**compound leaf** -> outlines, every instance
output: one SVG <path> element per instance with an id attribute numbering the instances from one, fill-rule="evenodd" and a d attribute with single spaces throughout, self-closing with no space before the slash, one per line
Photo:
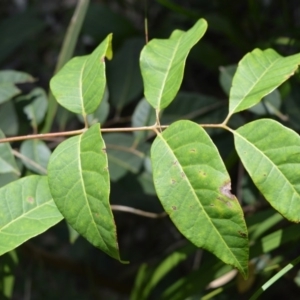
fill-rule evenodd
<path id="1" fill-rule="evenodd" d="M 285 127 L 276 121 L 267 119 L 260 119 L 244 125 L 234 132 L 235 145 L 237 152 L 254 183 L 271 205 L 286 218 L 294 222 L 300 222 L 300 186 L 299 182 L 300 174 L 300 139 L 297 133 Z"/>
<path id="2" fill-rule="evenodd" d="M 53 153 L 48 164 L 49 184 L 52 196 L 57 206 L 66 219 L 69 224 L 92 244 L 114 258 L 120 260 L 118 246 L 116 236 L 116 230 L 112 213 L 109 202 L 109 196 L 110 188 L 107 157 L 105 145 L 101 135 L 99 124 L 95 124 L 91 128 L 81 135 L 73 137 L 65 141 L 58 146 Z"/>
<path id="3" fill-rule="evenodd" d="M 205 131 L 198 125 L 190 121 L 178 121 L 173 124 L 155 139 L 151 151 L 154 183 L 159 199 L 172 220 L 182 234 L 198 247 L 202 247 L 213 253 L 224 262 L 237 268 L 243 275 L 247 277 L 248 259 L 248 247 L 247 230 L 240 205 L 235 196 L 230 193 L 230 178 L 215 146 Z"/>

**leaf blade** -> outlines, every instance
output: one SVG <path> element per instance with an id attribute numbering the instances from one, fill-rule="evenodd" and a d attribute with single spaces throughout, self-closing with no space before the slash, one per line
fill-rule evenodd
<path id="1" fill-rule="evenodd" d="M 0 143 L 0 174 L 11 173 L 13 173 L 18 176 L 21 174 L 15 160 L 14 156 L 13 156 L 11 147 L 9 143 Z M 5 136 L 1 130 L 0 131 L 0 138 L 5 138 Z"/>
<path id="2" fill-rule="evenodd" d="M 34 175 L 20 179 L 5 186 L 0 189 L 0 255 L 1 255 L 15 248 L 27 240 L 43 232 L 63 219 L 54 202 L 50 193 L 46 176 L 40 176 Z"/>
<path id="3" fill-rule="evenodd" d="M 112 34 L 109 34 L 103 42 L 89 55 L 80 57 L 76 57 L 70 60 L 50 81 L 50 87 L 53 94 L 60 104 L 67 109 L 75 113 L 85 115 L 93 113 L 97 108 L 99 106 L 104 93 L 106 84 L 105 69 L 105 58 L 112 59 L 112 51 L 111 46 Z"/>
<path id="4" fill-rule="evenodd" d="M 272 49 L 268 49 L 263 51 L 259 49 L 256 49 L 249 53 L 240 61 L 236 72 L 234 76 L 230 92 L 229 115 L 233 114 L 251 107 L 258 103 L 262 98 L 271 92 L 290 77 L 290 76 L 294 74 L 300 63 L 300 55 L 298 54 L 285 57 L 280 56 L 279 54 Z"/>
<path id="5" fill-rule="evenodd" d="M 173 124 L 155 139 L 151 151 L 151 156 L 153 167 L 154 183 L 159 198 L 170 217 L 181 233 L 198 247 L 202 247 L 213 253 L 226 263 L 235 266 L 245 277 L 247 273 L 248 257 L 247 230 L 243 217 L 243 213 L 235 196 L 230 193 L 230 178 L 216 148 L 209 137 L 201 127 L 191 121 L 178 121 Z"/>
<path id="6" fill-rule="evenodd" d="M 299 178 L 300 160 L 299 154 L 300 152 L 300 138 L 295 132 L 285 127 L 276 121 L 265 119 L 261 119 L 244 125 L 234 132 L 235 145 L 237 152 L 250 176 L 257 187 L 273 207 L 289 220 L 295 222 L 300 222 L 300 216 L 299 212 L 300 208 L 300 187 L 296 180 Z"/>
<path id="7" fill-rule="evenodd" d="M 58 146 L 53 153 L 48 164 L 49 184 L 55 203 L 70 225 L 96 247 L 100 249 L 112 257 L 120 260 L 118 246 L 116 238 L 116 230 L 111 209 L 109 203 L 109 194 L 110 190 L 107 158 L 105 149 L 105 145 L 101 135 L 99 124 L 95 124 L 91 128 L 81 135 L 73 137 L 65 141 Z"/>
<path id="8" fill-rule="evenodd" d="M 182 81 L 185 61 L 190 50 L 201 38 L 204 34 L 207 28 L 207 22 L 203 19 L 199 19 L 192 28 L 185 32 L 183 31 L 177 30 L 172 33 L 169 39 L 152 39 L 143 49 L 140 58 L 140 64 L 144 85 L 145 96 L 147 100 L 155 109 L 160 110 L 168 106 L 178 92 Z"/>

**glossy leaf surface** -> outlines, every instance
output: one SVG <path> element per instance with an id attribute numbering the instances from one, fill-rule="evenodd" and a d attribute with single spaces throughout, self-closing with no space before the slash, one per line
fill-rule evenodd
<path id="1" fill-rule="evenodd" d="M 247 231 L 242 210 L 235 196 L 230 193 L 230 178 L 215 146 L 204 130 L 195 123 L 188 121 L 179 121 L 173 124 L 155 139 L 151 150 L 154 184 L 159 198 L 170 217 L 181 233 L 198 247 L 202 247 L 213 253 L 224 262 L 237 268 L 243 275 L 247 277 L 248 255 L 248 248 Z"/>
<path id="2" fill-rule="evenodd" d="M 300 63 L 300 54 L 284 57 L 281 56 L 271 48 L 263 51 L 259 49 L 256 49 L 249 53 L 240 61 L 232 82 L 232 87 L 230 92 L 229 115 L 250 108 L 256 104 L 265 96 L 271 92 L 294 74 Z"/>
<path id="3" fill-rule="evenodd" d="M 40 176 L 34 175 L 20 179 L 5 186 L 0 189 L 0 255 L 9 251 L 15 248 L 29 239 L 45 231 L 63 219 L 63 217 L 57 208 L 53 200 L 49 190 L 47 176 Z"/>
<path id="4" fill-rule="evenodd" d="M 236 150 L 249 174 L 257 187 L 273 207 L 285 217 L 291 221 L 300 222 L 300 187 L 299 183 L 300 173 L 300 139 L 298 134 L 275 121 L 267 119 L 262 119 L 247 124 L 237 130 L 234 134 Z"/>
<path id="5" fill-rule="evenodd" d="M 203 19 L 199 19 L 192 28 L 185 32 L 180 30 L 174 30 L 169 39 L 153 39 L 142 49 L 140 60 L 140 64 L 144 85 L 144 91 L 146 99 L 155 109 L 160 110 L 168 106 L 176 95 L 180 87 L 182 81 L 186 57 L 191 49 L 201 38 L 204 34 L 207 28 L 207 22 Z"/>
<path id="6" fill-rule="evenodd" d="M 75 113 L 85 115 L 93 113 L 98 107 L 103 96 L 106 84 L 105 69 L 105 57 L 112 59 L 112 53 L 111 44 L 112 36 L 111 34 L 89 55 L 80 57 L 76 57 L 70 60 L 50 81 L 50 86 L 53 94 L 60 104 L 67 109 Z"/>
<path id="7" fill-rule="evenodd" d="M 48 166 L 49 186 L 55 203 L 70 225 L 91 243 L 109 255 L 120 260 L 116 234 L 116 230 L 112 213 L 109 202 L 109 196 L 110 188 L 107 157 L 105 145 L 101 135 L 99 124 L 95 124 L 88 130 L 84 134 L 70 138 L 62 143 L 56 148 L 51 157 Z"/>

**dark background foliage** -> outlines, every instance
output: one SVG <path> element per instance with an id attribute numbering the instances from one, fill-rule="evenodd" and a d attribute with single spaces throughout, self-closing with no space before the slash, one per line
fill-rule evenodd
<path id="1" fill-rule="evenodd" d="M 223 91 L 219 82 L 219 67 L 237 63 L 248 52 L 258 47 L 262 49 L 273 48 L 284 56 L 300 52 L 300 3 L 296 0 L 283 1 L 264 0 L 258 1 L 184 0 L 112 0 L 102 1 L 93 0 L 90 4 L 74 55 L 89 54 L 109 33 L 113 32 L 113 49 L 116 56 L 124 43 L 134 37 L 145 41 L 144 19 L 147 14 L 149 38 L 167 38 L 174 29 L 179 28 L 185 30 L 192 26 L 199 17 L 208 20 L 208 30 L 204 37 L 192 50 L 187 61 L 182 90 L 216 97 L 226 103 L 227 96 Z M 62 222 L 44 234 L 29 241 L 17 250 L 19 262 L 14 269 L 15 281 L 13 299 L 128 299 L 139 267 L 144 263 L 155 265 L 160 259 L 186 243 L 184 239 L 167 218 L 151 219 L 115 211 L 118 236 L 122 258 L 130 260 L 131 264 L 123 265 L 113 260 L 90 245 L 80 237 L 74 244 L 70 244 L 66 224 Z M 53 75 L 59 51 L 76 3 L 72 0 L 0 0 L 0 70 L 13 69 L 26 72 L 38 79 L 34 84 L 19 86 L 25 94 L 35 86 L 41 86 L 48 92 L 50 79 Z M 219 148 L 232 177 L 234 192 L 242 198 L 246 216 L 266 209 L 267 205 L 250 183 L 237 160 L 236 154 L 232 152 L 232 138 L 228 134 L 215 132 L 211 135 Z M 154 212 L 162 211 L 158 199 L 141 184 L 139 174 L 128 173 L 111 184 L 111 203 L 131 206 Z M 266 115 L 285 123 L 296 131 L 300 130 L 299 76 L 297 75 L 281 88 L 282 103 L 281 112 L 289 118 Z M 203 258 L 210 257 L 206 252 L 198 250 L 170 273 L 154 292 L 151 299 L 158 299 L 161 292 L 173 281 L 202 266 Z M 111 103 L 109 116 L 104 126 L 130 126 L 130 117 L 142 95 L 141 91 L 121 109 Z M 287 299 L 298 299 L 299 289 L 292 279 L 296 274 L 291 274 L 279 282 L 263 296 L 266 300 L 282 294 Z M 215 299 L 246 299 L 267 277 L 262 276 L 247 294 L 238 296 L 235 285 L 229 286 L 223 294 Z M 63 125 L 57 118 L 51 130 L 81 128 L 77 118 L 70 117 Z M 20 112 L 22 107 L 16 102 L 19 122 L 18 134 L 31 134 L 28 122 Z M 292 243 L 292 247 L 281 248 L 279 252 L 284 256 L 284 261 L 288 261 L 299 254 L 299 247 Z M 212 111 L 202 116 L 201 122 L 222 121 L 223 111 Z M 234 120 L 236 126 L 258 117 L 255 113 L 244 112 L 241 118 Z M 117 88 L 109 80 L 114 76 L 113 62 L 108 62 L 108 84 L 111 89 Z M 126 81 L 127 74 L 120 68 L 117 75 Z M 287 224 L 279 223 L 279 228 Z M 2 257 L 2 262 L 9 257 Z M 182 108 L 189 111 L 190 107 Z"/>

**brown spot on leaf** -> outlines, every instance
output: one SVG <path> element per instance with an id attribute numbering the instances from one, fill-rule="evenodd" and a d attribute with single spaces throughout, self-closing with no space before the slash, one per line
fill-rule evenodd
<path id="1" fill-rule="evenodd" d="M 35 203 L 34 202 L 34 198 L 32 196 L 28 196 L 27 198 L 27 202 L 29 202 L 31 204 Z"/>
<path id="2" fill-rule="evenodd" d="M 177 166 L 178 162 L 179 161 L 174 161 L 173 164 L 175 166 Z"/>
<path id="3" fill-rule="evenodd" d="M 247 236 L 247 234 L 243 232 L 239 231 L 238 230 L 239 235 L 243 237 L 244 238 L 248 237 Z"/>
<path id="4" fill-rule="evenodd" d="M 187 177 L 186 176 L 184 172 L 181 172 L 181 177 L 183 178 Z"/>
<path id="5" fill-rule="evenodd" d="M 235 197 L 231 192 L 231 182 L 229 181 L 230 182 L 226 182 L 222 187 L 221 185 L 220 190 L 221 194 L 233 200 L 235 199 Z"/>
<path id="6" fill-rule="evenodd" d="M 106 148 L 102 148 L 102 152 L 104 153 L 107 153 Z"/>
<path id="7" fill-rule="evenodd" d="M 173 184 L 177 183 L 176 182 L 176 180 L 172 179 L 171 182 Z"/>
<path id="8" fill-rule="evenodd" d="M 190 152 L 195 153 L 197 151 L 194 149 L 190 149 Z"/>
<path id="9" fill-rule="evenodd" d="M 172 210 L 175 211 L 177 210 L 177 207 L 175 206 L 171 206 Z"/>

